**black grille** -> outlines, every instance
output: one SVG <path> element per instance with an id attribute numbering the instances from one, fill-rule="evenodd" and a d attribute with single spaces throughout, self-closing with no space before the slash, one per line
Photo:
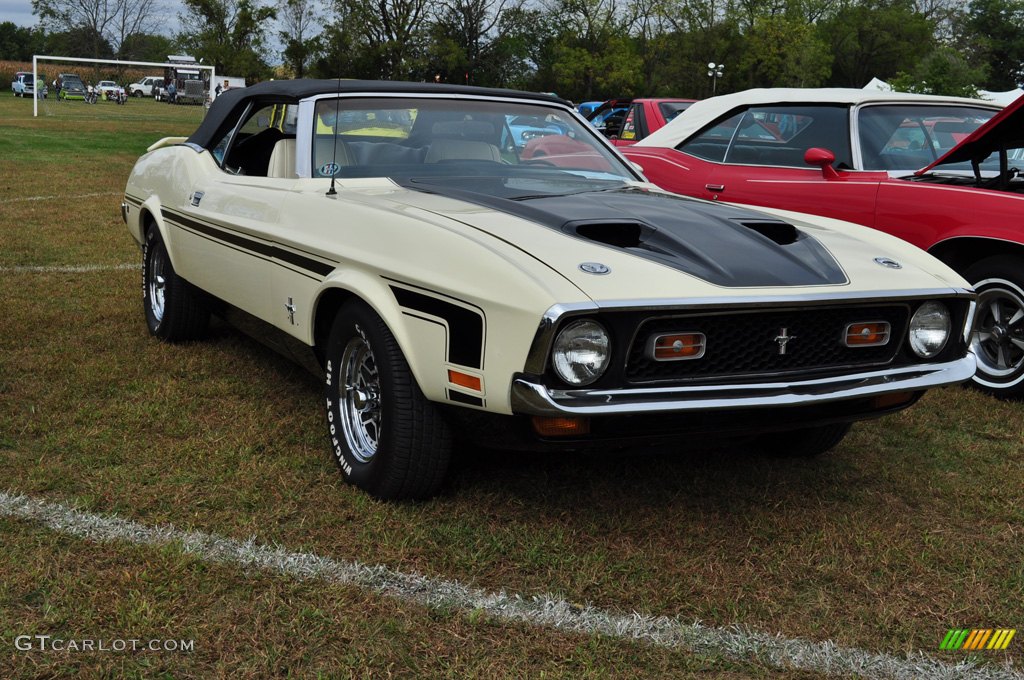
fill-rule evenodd
<path id="1" fill-rule="evenodd" d="M 907 329 L 909 310 L 907 305 L 884 305 L 734 312 L 649 319 L 643 322 L 631 346 L 626 369 L 627 380 L 634 383 L 673 380 L 698 380 L 703 378 L 760 377 L 822 371 L 843 367 L 865 367 L 890 363 L 901 347 Z M 703 332 L 707 338 L 705 355 L 701 359 L 666 362 L 655 361 L 646 356 L 646 344 L 653 334 Z M 850 323 L 888 321 L 891 327 L 890 341 L 884 346 L 848 348 L 843 343 L 846 326 Z M 785 343 L 785 354 L 780 353 L 780 342 L 777 338 L 783 334 L 790 339 Z"/>

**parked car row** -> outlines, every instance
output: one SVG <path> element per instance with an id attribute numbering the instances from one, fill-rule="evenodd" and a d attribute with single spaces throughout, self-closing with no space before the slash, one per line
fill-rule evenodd
<path id="1" fill-rule="evenodd" d="M 1021 320 L 971 333 L 978 298 L 955 268 L 882 230 L 786 210 L 749 208 L 670 193 L 650 182 L 567 103 L 553 96 L 428 83 L 299 80 L 269 82 L 220 95 L 191 137 L 162 139 L 138 161 L 127 182 L 121 214 L 141 251 L 144 319 L 151 334 L 164 342 L 202 338 L 212 313 L 256 329 L 321 376 L 327 438 L 343 478 L 381 499 L 424 498 L 440 489 L 457 438 L 510 449 L 562 450 L 720 434 L 746 437 L 753 447 L 775 453 L 815 456 L 839 444 L 852 422 L 909 408 L 927 389 L 968 381 L 976 372 L 976 355 Z M 671 143 L 696 105 L 625 152 L 642 164 L 670 158 L 685 173 L 688 154 Z M 749 130 L 752 144 L 794 140 L 814 122 L 741 116 L 733 129 Z M 985 181 L 1016 182 L 1005 161 L 990 177 L 979 151 L 967 155 Z M 821 183 L 857 182 L 814 152 Z M 712 116 L 696 129 L 729 146 L 736 134 L 713 133 L 728 117 Z M 982 302 L 983 313 L 1004 317 L 999 296 Z M 950 111 L 922 128 L 930 133 L 963 112 Z M 907 184 L 963 189 L 921 179 Z M 971 114 L 996 113 L 976 106 Z"/>

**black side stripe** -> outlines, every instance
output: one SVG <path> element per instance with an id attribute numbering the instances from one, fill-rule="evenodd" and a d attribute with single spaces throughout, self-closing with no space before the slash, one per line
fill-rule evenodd
<path id="1" fill-rule="evenodd" d="M 334 270 L 334 265 L 321 262 L 298 254 L 277 246 L 257 241 L 240 235 L 193 219 L 180 213 L 162 210 L 164 218 L 215 239 L 264 256 L 286 262 L 294 266 L 317 274 L 321 276 L 326 276 Z"/>
<path id="2" fill-rule="evenodd" d="M 449 331 L 447 360 L 451 363 L 478 369 L 483 367 L 484 320 L 482 314 L 439 298 L 391 285 L 390 287 L 398 303 L 401 307 L 444 319 L 448 323 Z"/>

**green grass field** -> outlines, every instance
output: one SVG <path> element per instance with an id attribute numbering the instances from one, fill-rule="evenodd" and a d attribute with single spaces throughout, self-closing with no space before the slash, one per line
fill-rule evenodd
<path id="1" fill-rule="evenodd" d="M 384 505 L 343 484 L 327 451 L 316 379 L 222 324 L 205 343 L 164 346 L 146 335 L 138 270 L 55 272 L 24 267 L 138 263 L 139 253 L 119 218 L 120 191 L 137 155 L 160 137 L 187 134 L 196 124 L 196 110 L 133 100 L 126 105 L 65 103 L 66 109 L 33 119 L 30 101 L 0 95 L 0 393 L 0 457 L 4 490 L 152 524 L 196 529 L 465 583 L 487 590 L 552 595 L 618 612 L 675 616 L 894 654 L 918 652 L 955 662 L 965 654 L 937 650 L 949 628 L 1024 628 L 1024 404 L 1004 403 L 964 388 L 936 390 L 910 411 L 856 426 L 841 447 L 817 461 L 771 460 L 685 440 L 674 450 L 547 456 L 461 450 L 443 495 L 427 504 Z M 716 652 L 695 655 L 642 644 L 499 622 L 470 612 L 429 609 L 352 588 L 206 563 L 174 549 L 88 542 L 20 520 L 0 519 L 0 677 L 263 677 L 273 675 L 348 677 L 810 677 Z M 17 651 L 12 640 L 22 634 L 195 639 L 192 653 L 53 653 Z M 1022 637 L 1005 651 L 976 654 L 981 664 L 1021 660 Z"/>

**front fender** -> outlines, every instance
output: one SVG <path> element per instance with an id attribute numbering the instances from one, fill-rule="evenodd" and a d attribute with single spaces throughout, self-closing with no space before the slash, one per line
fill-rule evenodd
<path id="1" fill-rule="evenodd" d="M 393 334 L 422 392 L 431 401 L 512 414 L 510 397 L 512 377 L 523 370 L 544 309 L 527 304 L 512 305 L 495 302 L 476 301 L 431 289 L 384 274 L 348 269 L 332 273 L 318 289 L 306 327 L 315 330 L 310 344 L 325 342 L 333 316 L 342 303 L 341 297 L 350 296 L 362 300 L 380 316 Z"/>
<path id="2" fill-rule="evenodd" d="M 330 328 L 337 305 L 328 303 L 341 290 L 349 297 L 359 299 L 373 309 L 387 326 L 396 340 L 421 390 L 427 398 L 433 401 L 447 401 L 447 373 L 445 360 L 451 328 L 436 317 L 412 315 L 402 309 L 392 288 L 404 289 L 403 284 L 361 271 L 348 269 L 335 272 L 322 283 L 315 296 L 315 302 L 310 309 L 306 328 Z M 311 338 L 311 343 L 326 342 L 327 333 L 323 333 L 319 338 Z"/>

